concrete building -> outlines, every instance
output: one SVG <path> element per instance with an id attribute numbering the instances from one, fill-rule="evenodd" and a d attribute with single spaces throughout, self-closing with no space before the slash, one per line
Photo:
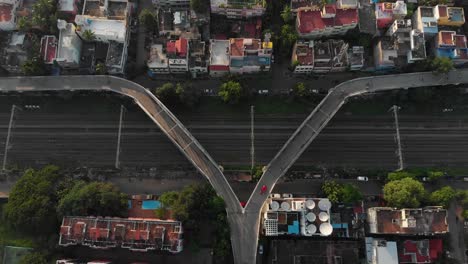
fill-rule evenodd
<path id="1" fill-rule="evenodd" d="M 426 51 L 425 38 L 423 33 L 418 30 L 411 30 L 410 35 L 410 45 L 411 49 L 408 51 L 407 56 L 407 61 L 408 63 L 412 63 L 426 59 Z"/>
<path id="2" fill-rule="evenodd" d="M 180 38 L 177 40 L 171 40 L 166 43 L 166 52 L 168 60 L 169 69 L 171 73 L 177 74 L 182 73 L 188 73 L 188 51 L 189 47 L 188 40 L 184 38 Z"/>
<path id="3" fill-rule="evenodd" d="M 243 74 L 244 73 L 250 73 L 264 71 L 269 71 L 271 63 L 272 46 L 265 45 L 265 49 L 260 39 L 240 38 L 230 38 L 230 58 L 229 69 L 231 73 Z"/>
<path id="4" fill-rule="evenodd" d="M 387 2 L 375 3 L 375 13 L 377 28 L 380 29 L 384 29 L 391 25 L 394 20 L 404 18 L 407 14 L 407 7 L 405 1 L 399 0 L 394 3 Z"/>
<path id="5" fill-rule="evenodd" d="M 147 62 L 148 70 L 155 74 L 168 74 L 170 73 L 169 69 L 168 60 L 167 56 L 163 50 L 163 45 L 161 44 L 153 44 L 150 49 L 150 53 L 149 58 Z"/>
<path id="6" fill-rule="evenodd" d="M 387 241 L 383 239 L 368 237 L 365 238 L 366 248 L 366 264 L 399 264 L 398 258 L 397 243 L 394 241 Z"/>
<path id="7" fill-rule="evenodd" d="M 53 35 L 46 35 L 41 38 L 41 42 L 40 53 L 42 59 L 45 64 L 52 64 L 56 57 L 57 47 L 57 38 Z"/>
<path id="8" fill-rule="evenodd" d="M 169 10 L 169 9 L 177 11 L 178 10 L 189 10 L 190 8 L 190 0 L 152 0 L 153 5 L 157 8 L 163 9 L 165 10 Z"/>
<path id="9" fill-rule="evenodd" d="M 359 21 L 357 9 L 345 9 L 337 8 L 336 5 L 326 5 L 321 9 L 299 10 L 296 19 L 296 27 L 299 37 L 307 39 L 315 39 L 325 37 L 337 36 L 346 34 L 349 30 L 353 29 L 357 26 Z"/>
<path id="10" fill-rule="evenodd" d="M 83 33 L 88 30 L 94 33 L 95 40 L 109 45 L 107 54 L 111 57 L 106 58 L 106 68 L 110 74 L 123 74 L 125 69 L 129 42 L 130 30 L 128 30 L 128 24 L 134 5 L 126 0 L 107 0 L 103 1 L 91 0 L 85 0 L 83 8 L 83 14 L 75 16 L 75 22 L 77 26 L 77 32 L 83 39 Z"/>
<path id="11" fill-rule="evenodd" d="M 436 57 L 443 57 L 452 59 L 455 64 L 463 64 L 468 62 L 468 58 L 467 39 L 465 35 L 458 34 L 454 31 L 440 31 L 435 39 L 434 49 L 434 53 Z"/>
<path id="12" fill-rule="evenodd" d="M 205 42 L 197 40 L 191 40 L 189 43 L 189 71 L 191 72 L 192 76 L 192 77 L 196 77 L 200 75 L 207 74 L 208 72 L 208 60 L 206 55 L 206 51 Z"/>
<path id="13" fill-rule="evenodd" d="M 211 6 L 211 13 L 225 16 L 229 18 L 241 19 L 242 18 L 248 18 L 262 16 L 265 12 L 265 1 L 261 0 L 210 0 Z"/>
<path id="14" fill-rule="evenodd" d="M 180 253 L 183 249 L 183 240 L 182 236 L 183 232 L 182 225 L 180 221 L 139 218 L 110 218 L 94 217 L 64 216 L 60 229 L 59 246 L 65 246 L 82 245 L 97 249 L 107 249 L 119 247 L 128 249 L 132 251 L 145 252 L 155 250 L 167 251 L 171 253 Z"/>
<path id="15" fill-rule="evenodd" d="M 210 57 L 209 68 L 210 76 L 217 77 L 225 75 L 229 73 L 230 57 L 230 40 L 210 40 Z"/>
<path id="16" fill-rule="evenodd" d="M 441 5 L 439 4 L 433 8 L 434 10 L 434 15 L 437 20 L 438 25 L 443 26 L 452 26 L 461 27 L 465 22 L 464 9 L 461 7 L 450 7 L 445 5 Z"/>
<path id="17" fill-rule="evenodd" d="M 17 8 L 21 5 L 22 1 L 23 0 L 0 0 L 0 31 L 12 31 L 16 29 L 17 18 L 16 14 Z"/>
<path id="18" fill-rule="evenodd" d="M 447 233 L 449 229 L 447 221 L 447 211 L 441 207 L 430 207 L 411 209 L 398 209 L 386 207 L 373 207 L 368 209 L 368 216 L 369 232 L 373 234 L 382 234 L 403 235 L 407 236 L 412 235 L 427 236 Z"/>
<path id="19" fill-rule="evenodd" d="M 435 15 L 434 8 L 432 7 L 423 6 L 419 6 L 415 11 L 412 18 L 413 24 L 413 29 L 417 29 L 423 33 L 427 39 L 434 37 L 438 32 L 438 28 L 437 19 Z"/>
<path id="20" fill-rule="evenodd" d="M 383 37 L 378 40 L 374 47 L 374 65 L 376 70 L 380 71 L 391 70 L 396 67 L 396 60 L 398 56 L 394 41 L 391 37 Z"/>
<path id="21" fill-rule="evenodd" d="M 294 70 L 294 74 L 309 74 L 313 72 L 314 64 L 314 54 L 313 41 L 303 42 L 305 41 L 299 41 L 294 44 L 292 55 L 292 62 L 291 60 L 292 65 L 295 65 Z"/>
<path id="22" fill-rule="evenodd" d="M 360 70 L 364 67 L 365 62 L 364 53 L 364 47 L 362 46 L 353 46 L 348 52 L 349 64 L 349 68 L 351 71 L 355 71 Z"/>
<path id="23" fill-rule="evenodd" d="M 0 66 L 4 69 L 10 73 L 15 74 L 21 73 L 21 65 L 29 59 L 28 52 L 32 47 L 32 42 L 28 35 L 24 33 L 18 32 L 9 32 L 1 37 L 0 62 Z"/>
<path id="24" fill-rule="evenodd" d="M 267 207 L 263 216 L 263 231 L 266 236 L 291 235 L 302 236 L 330 236 L 333 231 L 333 227 L 330 223 L 330 213 L 331 203 L 328 199 L 316 198 L 310 198 L 286 196 L 277 194 L 271 194 L 265 205 Z"/>
<path id="25" fill-rule="evenodd" d="M 78 0 L 59 0 L 57 6 L 57 11 L 60 17 L 66 17 L 67 22 L 73 22 L 75 18 L 79 11 L 78 6 Z"/>
<path id="26" fill-rule="evenodd" d="M 68 69 L 75 69 L 79 67 L 80 63 L 80 57 L 82 45 L 82 41 L 80 37 L 76 33 L 76 27 L 72 23 L 68 23 L 63 20 L 58 20 L 57 25 L 59 32 L 59 37 L 55 61 L 62 67 Z"/>
<path id="27" fill-rule="evenodd" d="M 443 253 L 443 246 L 442 239 L 425 239 L 421 240 L 405 240 L 399 248 L 399 263 L 404 264 L 420 264 L 435 263 Z"/>

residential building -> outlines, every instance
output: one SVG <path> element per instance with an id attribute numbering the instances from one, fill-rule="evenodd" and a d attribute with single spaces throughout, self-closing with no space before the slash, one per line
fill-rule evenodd
<path id="1" fill-rule="evenodd" d="M 459 27 L 463 25 L 465 22 L 464 9 L 461 7 L 449 7 L 445 5 L 440 5 L 440 4 L 434 7 L 434 15 L 437 20 L 438 25 L 441 26 L 455 26 Z"/>
<path id="2" fill-rule="evenodd" d="M 399 248 L 399 263 L 403 264 L 407 263 L 416 264 L 435 263 L 441 254 L 443 254 L 443 247 L 441 239 L 425 239 L 421 240 L 405 240 Z"/>
<path id="3" fill-rule="evenodd" d="M 368 215 L 369 233 L 375 234 L 412 235 L 426 235 L 424 236 L 443 234 L 447 233 L 449 229 L 447 221 L 447 211 L 441 207 L 430 207 L 411 209 L 398 209 L 386 207 L 373 207 L 368 209 Z"/>
<path id="4" fill-rule="evenodd" d="M 330 222 L 330 213 L 331 203 L 328 199 L 318 198 L 306 198 L 302 197 L 282 196 L 278 194 L 271 194 L 265 205 L 265 212 L 263 215 L 263 229 L 265 236 L 291 235 L 306 236 L 330 236 L 333 231 L 333 227 Z"/>
<path id="5" fill-rule="evenodd" d="M 250 73 L 262 71 L 268 71 L 270 68 L 271 62 L 272 46 L 270 47 L 267 45 L 265 50 L 260 39 L 240 38 L 230 38 L 230 61 L 229 68 L 231 73 Z"/>
<path id="6" fill-rule="evenodd" d="M 374 47 L 374 53 L 373 51 L 374 59 L 374 63 L 375 69 L 379 71 L 382 70 L 390 70 L 396 68 L 396 60 L 398 56 L 394 41 L 391 37 L 383 37 L 378 40 Z"/>
<path id="7" fill-rule="evenodd" d="M 177 40 L 171 40 L 166 43 L 166 52 L 168 60 L 169 69 L 171 73 L 184 73 L 188 72 L 188 49 L 189 47 L 188 40 L 184 38 L 180 38 Z"/>
<path id="8" fill-rule="evenodd" d="M 83 39 L 83 33 L 88 30 L 94 33 L 95 41 L 102 42 L 108 44 L 108 49 L 107 53 L 109 57 L 105 59 L 107 71 L 111 74 L 123 74 L 127 58 L 130 30 L 128 30 L 128 24 L 131 13 L 133 9 L 133 5 L 126 0 L 85 0 L 82 15 L 75 16 L 75 22 L 77 26 L 77 32 Z"/>
<path id="9" fill-rule="evenodd" d="M 364 56 L 364 47 L 362 46 L 353 46 L 348 52 L 349 64 L 349 68 L 352 72 L 353 71 L 361 70 L 364 66 L 365 61 Z"/>
<path id="10" fill-rule="evenodd" d="M 399 35 L 405 35 L 409 36 L 409 33 L 412 29 L 412 21 L 409 19 L 395 19 L 389 27 L 385 34 L 387 36 L 393 37 L 397 37 Z"/>
<path id="11" fill-rule="evenodd" d="M 313 49 L 314 41 L 303 42 L 305 41 L 299 41 L 294 44 L 292 55 L 292 60 L 291 62 L 294 67 L 294 73 L 299 74 L 309 74 L 313 72 L 314 64 L 314 47 Z"/>
<path id="12" fill-rule="evenodd" d="M 420 31 L 425 35 L 426 39 L 432 38 L 434 36 L 438 33 L 438 28 L 437 19 L 435 15 L 434 9 L 433 7 L 423 6 L 419 6 L 415 11 L 412 18 L 413 22 L 413 27 L 414 29 L 418 29 Z"/>
<path id="13" fill-rule="evenodd" d="M 296 19 L 296 27 L 299 37 L 307 39 L 314 39 L 333 36 L 343 35 L 350 30 L 355 28 L 358 24 L 358 13 L 357 9 L 346 9 L 336 8 L 336 5 L 326 5 L 321 9 L 299 10 Z"/>
<path id="14" fill-rule="evenodd" d="M 63 20 L 58 20 L 57 25 L 59 32 L 59 38 L 57 48 L 56 56 L 55 60 L 61 67 L 69 69 L 78 68 L 80 64 L 80 58 L 82 45 L 82 41 L 80 37 L 76 33 L 76 28 L 73 23 L 68 23 Z"/>
<path id="15" fill-rule="evenodd" d="M 365 238 L 366 250 L 366 256 L 367 264 L 399 264 L 398 258 L 397 243 L 394 241 L 387 241 L 383 239 L 368 237 Z"/>
<path id="16" fill-rule="evenodd" d="M 22 0 L 0 0 L 0 31 L 12 31 L 16 29 L 17 18 L 16 13 L 16 12 L 18 8 L 21 4 Z"/>
<path id="17" fill-rule="evenodd" d="M 423 33 L 418 30 L 412 29 L 410 35 L 410 45 L 411 49 L 408 51 L 407 55 L 407 59 L 408 63 L 413 63 L 416 61 L 418 61 L 426 59 L 426 51 L 425 38 Z"/>
<path id="18" fill-rule="evenodd" d="M 175 10 L 189 10 L 190 8 L 190 0 L 152 0 L 153 5 L 159 9 L 170 10 L 168 9 Z"/>
<path id="19" fill-rule="evenodd" d="M 10 73 L 15 74 L 21 73 L 21 65 L 29 59 L 29 52 L 32 47 L 33 43 L 29 36 L 24 33 L 18 32 L 10 32 L 1 36 L 0 65 L 1 67 Z"/>
<path id="20" fill-rule="evenodd" d="M 183 232 L 181 221 L 139 218 L 119 218 L 115 217 L 111 218 L 70 216 L 64 216 L 60 230 L 59 245 L 63 246 L 82 245 L 97 249 L 106 249 L 119 247 L 128 249 L 132 251 L 145 252 L 153 250 L 157 250 L 168 251 L 172 253 L 178 253 L 182 251 L 183 247 L 183 240 L 182 236 Z"/>
<path id="21" fill-rule="evenodd" d="M 207 74 L 208 72 L 208 59 L 207 61 L 205 42 L 197 40 L 191 40 L 189 43 L 189 70 L 191 73 L 193 77 L 197 77 L 198 75 Z"/>
<path id="22" fill-rule="evenodd" d="M 377 26 L 378 29 L 382 29 L 386 28 L 392 24 L 394 20 L 404 18 L 407 14 L 407 6 L 405 2 L 401 0 L 399 0 L 394 3 L 387 2 L 375 3 L 375 14 Z"/>
<path id="23" fill-rule="evenodd" d="M 359 7 L 359 1 L 357 0 L 337 0 L 336 2 L 337 8 L 344 9 L 355 9 Z"/>
<path id="24" fill-rule="evenodd" d="M 42 59 L 45 64 L 52 64 L 56 57 L 57 47 L 57 38 L 53 35 L 46 35 L 41 38 L 41 43 L 40 54 Z"/>
<path id="25" fill-rule="evenodd" d="M 465 35 L 458 34 L 454 31 L 440 31 L 435 39 L 435 51 L 434 53 L 436 57 L 442 57 L 451 58 L 455 64 L 463 64 L 468 62 L 468 58 L 467 39 Z"/>
<path id="26" fill-rule="evenodd" d="M 319 9 L 319 8 L 321 5 L 321 0 L 291 0 L 290 5 L 291 10 L 293 13 L 297 13 L 300 10 L 315 9 Z"/>
<path id="27" fill-rule="evenodd" d="M 325 41 L 314 41 L 314 67 L 313 71 L 317 73 L 332 72 L 336 72 L 345 71 L 348 66 L 348 50 L 349 44 L 341 40 L 329 40 Z"/>
<path id="28" fill-rule="evenodd" d="M 161 44 L 154 44 L 152 45 L 151 45 L 149 58 L 147 62 L 147 65 L 150 72 L 156 74 L 168 74 L 170 73 L 169 68 L 167 55 L 166 54 L 163 50 L 163 45 Z"/>
<path id="29" fill-rule="evenodd" d="M 225 75 L 229 73 L 230 57 L 230 40 L 218 40 L 210 40 L 210 59 L 209 66 L 210 76 L 217 77 Z"/>
<path id="30" fill-rule="evenodd" d="M 248 18 L 262 16 L 265 12 L 265 0 L 210 0 L 211 9 L 211 13 L 214 14 L 223 15 L 229 18 L 241 19 L 242 18 Z"/>
<path id="31" fill-rule="evenodd" d="M 78 0 L 59 0 L 57 6 L 57 11 L 60 17 L 64 17 L 69 22 L 73 22 L 75 18 L 79 11 L 78 8 Z"/>

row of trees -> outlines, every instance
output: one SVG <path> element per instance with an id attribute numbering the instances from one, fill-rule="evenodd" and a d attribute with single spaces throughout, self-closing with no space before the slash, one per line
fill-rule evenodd
<path id="1" fill-rule="evenodd" d="M 325 181 L 321 188 L 324 194 L 331 202 L 336 203 L 340 202 L 338 203 L 352 204 L 358 201 L 362 201 L 363 196 L 359 189 L 355 185 L 347 183 L 346 184 L 342 184 L 332 180 L 333 181 Z"/>
<path id="2" fill-rule="evenodd" d="M 119 191 L 113 184 L 101 182 L 90 182 L 72 179 L 61 172 L 57 166 L 47 166 L 39 170 L 31 169 L 27 170 L 14 186 L 11 192 L 7 203 L 3 209 L 3 218 L 9 226 L 20 233 L 31 235 L 38 239 L 47 238 L 52 234 L 56 233 L 61 217 L 68 215 L 87 215 L 110 216 L 125 216 L 127 209 L 127 196 Z"/>
<path id="3" fill-rule="evenodd" d="M 228 225 L 224 202 L 221 197 L 217 196 L 212 187 L 207 183 L 202 185 L 190 185 L 178 192 L 174 191 L 166 192 L 160 196 L 161 207 L 155 211 L 156 217 L 167 217 L 170 211 L 173 218 L 183 222 L 185 228 L 191 230 L 193 235 L 192 240 L 192 245 L 197 242 L 202 223 L 213 228 L 213 251 L 215 256 L 221 262 L 230 256 L 231 252 L 229 223 Z"/>
<path id="4" fill-rule="evenodd" d="M 196 105 L 199 101 L 201 95 L 199 89 L 194 89 L 190 83 L 178 83 L 175 85 L 171 83 L 166 83 L 161 86 L 155 89 L 155 95 L 164 103 L 170 105 L 182 105 L 190 108 Z"/>

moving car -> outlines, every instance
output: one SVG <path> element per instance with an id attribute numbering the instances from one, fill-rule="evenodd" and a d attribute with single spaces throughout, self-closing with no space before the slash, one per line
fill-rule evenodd
<path id="1" fill-rule="evenodd" d="M 357 179 L 359 181 L 368 181 L 369 180 L 367 176 L 358 176 Z"/>

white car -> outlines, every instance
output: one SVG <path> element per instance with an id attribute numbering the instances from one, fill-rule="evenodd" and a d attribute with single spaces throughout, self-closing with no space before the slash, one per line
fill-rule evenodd
<path id="1" fill-rule="evenodd" d="M 357 179 L 359 181 L 368 181 L 369 180 L 367 176 L 358 176 Z"/>

